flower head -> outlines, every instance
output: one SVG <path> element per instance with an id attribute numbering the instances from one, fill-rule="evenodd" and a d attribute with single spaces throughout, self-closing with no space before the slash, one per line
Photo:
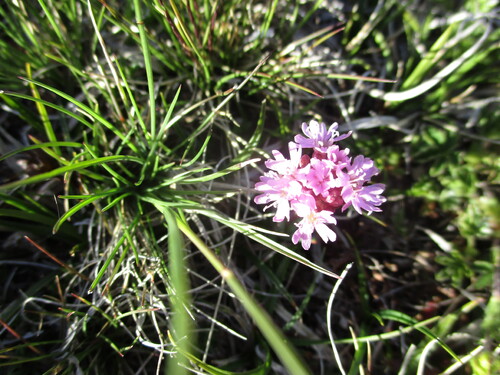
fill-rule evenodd
<path id="1" fill-rule="evenodd" d="M 382 195 L 385 186 L 381 184 L 370 184 L 371 178 L 379 173 L 372 160 L 361 155 L 351 158 L 347 148 L 343 149 L 333 143 L 348 137 L 351 133 L 340 135 L 337 130 L 338 124 L 334 124 L 327 129 L 325 124 L 313 120 L 308 124 L 303 122 L 302 127 L 303 135 L 296 135 L 293 142 L 289 142 L 288 146 L 290 158 L 286 159 L 282 153 L 276 150 L 272 152 L 274 159 L 266 160 L 265 165 L 270 171 L 265 173 L 254 187 L 261 193 L 254 198 L 256 204 L 266 204 L 264 210 L 273 207 L 277 209 L 272 221 L 279 222 L 285 220 L 289 221 L 292 214 L 301 220 L 295 224 L 297 228 L 291 237 L 294 244 L 300 243 L 305 250 L 310 249 L 315 231 L 324 242 L 336 241 L 336 233 L 329 227 L 336 224 L 334 213 L 338 210 L 344 210 L 351 206 L 360 214 L 365 210 L 368 214 L 381 211 L 380 205 L 387 200 Z M 302 153 L 303 149 L 313 149 L 310 153 Z"/>

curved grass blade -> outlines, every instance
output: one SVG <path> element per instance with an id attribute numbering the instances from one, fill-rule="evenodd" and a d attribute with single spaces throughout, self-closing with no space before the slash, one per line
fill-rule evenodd
<path id="1" fill-rule="evenodd" d="M 58 168 L 45 173 L 40 174 L 21 180 L 16 181 L 2 185 L 0 185 L 0 191 L 4 191 L 23 186 L 43 181 L 63 174 L 69 172 L 75 171 L 96 165 L 122 161 L 132 161 L 138 163 L 142 163 L 142 159 L 133 156 L 121 155 L 114 155 L 112 156 L 103 157 L 95 159 L 79 162 L 78 163 Z"/>
<path id="2" fill-rule="evenodd" d="M 223 170 L 205 176 L 185 179 L 178 182 L 180 184 L 189 184 L 201 182 L 206 182 L 223 176 L 233 172 L 238 171 L 250 164 L 260 161 L 260 158 L 256 158 L 247 161 L 235 164 Z"/>
<path id="3" fill-rule="evenodd" d="M 112 168 L 106 164 L 103 164 L 102 167 L 114 178 L 119 181 L 123 184 L 127 185 L 131 184 L 125 178 L 116 172 L 115 172 L 113 168 Z M 88 144 L 84 144 L 85 148 L 95 160 L 98 158 L 96 154 Z M 114 182 L 118 185 L 119 185 L 116 181 Z"/>
<path id="4" fill-rule="evenodd" d="M 376 314 L 382 319 L 391 320 L 404 324 L 409 325 L 413 325 L 419 331 L 431 339 L 437 341 L 443 349 L 449 353 L 453 358 L 460 362 L 460 358 L 455 354 L 453 350 L 428 328 L 424 326 L 416 326 L 418 321 L 411 317 L 403 313 L 393 310 L 384 310 Z"/>
<path id="5" fill-rule="evenodd" d="M 89 122 L 83 117 L 76 114 L 60 106 L 42 99 L 36 98 L 28 95 L 7 91 L 0 90 L 0 96 L 5 100 L 11 97 L 16 97 L 18 98 L 32 101 L 54 109 L 71 117 L 75 119 L 79 122 L 85 125 L 90 129 L 94 129 L 94 125 Z M 15 108 L 19 106 L 15 106 L 15 102 L 11 102 L 13 103 L 8 103 L 9 107 Z M 31 124 L 36 123 L 35 121 L 27 121 Z"/>
<path id="6" fill-rule="evenodd" d="M 25 152 L 32 150 L 39 149 L 54 147 L 64 147 L 81 148 L 83 145 L 77 142 L 70 142 L 58 141 L 56 142 L 50 142 L 40 143 L 33 145 L 28 146 L 12 151 L 0 156 L 0 161 L 2 161 L 17 154 Z"/>
<path id="7" fill-rule="evenodd" d="M 211 130 L 208 135 L 206 137 L 203 144 L 202 145 L 195 156 L 192 159 L 185 163 L 182 163 L 182 167 L 185 168 L 189 167 L 190 166 L 196 162 L 203 154 L 205 151 L 211 138 L 212 134 Z"/>
<path id="8" fill-rule="evenodd" d="M 51 92 L 72 103 L 82 110 L 86 114 L 94 119 L 111 131 L 125 143 L 133 152 L 138 153 L 138 148 L 121 132 L 110 122 L 86 105 L 67 94 L 57 89 L 50 86 L 37 81 L 21 77 L 20 78 L 28 83 L 32 83 L 43 88 Z"/>
<path id="9" fill-rule="evenodd" d="M 215 375 L 264 375 L 268 374 L 271 367 L 271 354 L 269 349 L 266 345 L 266 358 L 265 362 L 260 365 L 256 368 L 252 370 L 241 372 L 235 372 L 222 369 L 211 365 L 201 360 L 192 354 L 187 352 L 183 352 L 181 349 L 177 348 L 181 354 L 185 356 L 191 361 L 207 372 L 208 374 Z M 175 346 L 178 344 L 174 342 Z"/>
<path id="10" fill-rule="evenodd" d="M 101 268 L 100 269 L 96 277 L 92 283 L 88 291 L 88 293 L 92 293 L 93 291 L 104 275 L 104 274 L 108 268 L 111 262 L 115 257 L 116 254 L 120 248 L 123 244 L 126 238 L 125 236 L 121 236 Z"/>
<path id="11" fill-rule="evenodd" d="M 335 342 L 337 344 L 353 344 L 354 342 L 363 343 L 373 343 L 378 342 L 384 340 L 390 340 L 398 338 L 405 334 L 412 332 L 419 328 L 424 326 L 433 324 L 443 317 L 440 316 L 436 316 L 409 326 L 403 327 L 397 330 L 373 335 L 363 336 L 352 338 L 336 339 Z M 317 340 L 311 339 L 295 339 L 291 341 L 298 346 L 307 346 L 319 344 L 329 344 L 331 340 L 327 339 L 321 339 Z"/>
<path id="12" fill-rule="evenodd" d="M 225 280 L 253 320 L 261 332 L 280 359 L 283 365 L 291 375 L 296 375 L 311 374 L 305 363 L 281 331 L 275 324 L 264 308 L 262 308 L 230 269 L 225 266 L 211 249 L 191 230 L 184 217 L 176 216 L 178 228 L 183 232 L 200 251 Z"/>
<path id="13" fill-rule="evenodd" d="M 278 243 L 270 239 L 266 236 L 257 232 L 258 228 L 246 223 L 241 222 L 225 216 L 217 212 L 209 210 L 200 209 L 198 210 L 193 210 L 200 214 L 211 218 L 235 230 L 273 250 L 286 256 L 289 258 L 326 275 L 330 277 L 337 278 L 340 276 L 322 267 L 317 265 L 300 255 Z"/>
<path id="14" fill-rule="evenodd" d="M 121 189 L 115 188 L 108 191 L 102 194 L 93 195 L 75 205 L 63 214 L 55 224 L 53 228 L 54 235 L 59 229 L 62 224 L 68 219 L 84 207 L 94 202 L 95 201 L 103 198 L 113 194 L 119 191 Z"/>
<path id="15" fill-rule="evenodd" d="M 121 201 L 127 197 L 133 194 L 132 192 L 125 192 L 114 199 L 100 211 L 103 212 L 107 211 L 113 207 Z"/>

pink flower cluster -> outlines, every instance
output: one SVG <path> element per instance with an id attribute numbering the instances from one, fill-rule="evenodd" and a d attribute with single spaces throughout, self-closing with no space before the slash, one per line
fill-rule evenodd
<path id="1" fill-rule="evenodd" d="M 361 155 L 351 158 L 347 148 L 343 149 L 333 143 L 348 137 L 350 133 L 342 135 L 336 130 L 339 124 L 335 123 L 327 129 L 324 123 L 313 122 L 301 124 L 304 135 L 296 135 L 294 141 L 288 144 L 290 159 L 285 158 L 277 149 L 272 151 L 274 159 L 267 160 L 265 164 L 269 171 L 260 177 L 260 182 L 256 183 L 255 188 L 262 193 L 253 200 L 258 204 L 266 204 L 264 210 L 273 207 L 277 210 L 272 221 L 281 222 L 285 219 L 290 221 L 290 212 L 293 211 L 300 220 L 296 225 L 298 229 L 293 233 L 292 240 L 295 245 L 300 241 L 303 248 L 307 250 L 310 248 L 314 231 L 316 231 L 324 242 L 336 241 L 336 234 L 328 225 L 337 223 L 333 215 L 337 209 L 345 210 L 351 205 L 360 215 L 363 209 L 368 213 L 381 211 L 379 207 L 386 199 L 381 195 L 385 187 L 382 183 L 367 185 L 373 176 L 379 173 L 372 160 Z M 303 149 L 312 149 L 311 153 L 303 153 Z"/>

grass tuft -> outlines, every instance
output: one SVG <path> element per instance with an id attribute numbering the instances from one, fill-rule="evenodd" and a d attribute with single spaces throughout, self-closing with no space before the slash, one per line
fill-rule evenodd
<path id="1" fill-rule="evenodd" d="M 0 368 L 2 373 L 85 374 L 234 374 L 429 373 L 496 373 L 499 368 L 498 302 L 500 182 L 496 53 L 498 49 L 497 9 L 494 1 L 381 1 L 272 1 L 268 2 L 143 0 L 129 2 L 82 0 L 9 0 L 0 6 L 0 172 L 0 285 Z M 337 241 L 326 245 L 315 239 L 308 253 L 292 245 L 289 235 L 296 227 L 274 221 L 253 202 L 254 188 L 273 150 L 283 150 L 303 123 L 311 120 L 340 123 L 341 132 L 352 131 L 352 137 L 343 141 L 352 154 L 368 155 L 382 171 L 378 179 L 387 186 L 387 201 L 376 215 L 364 218 L 350 211 L 337 213 Z"/>

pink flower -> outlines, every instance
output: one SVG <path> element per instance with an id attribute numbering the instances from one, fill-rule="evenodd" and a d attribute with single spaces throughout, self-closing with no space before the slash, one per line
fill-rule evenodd
<path id="1" fill-rule="evenodd" d="M 347 138 L 352 133 L 350 132 L 341 136 L 337 130 L 339 124 L 334 123 L 327 129 L 325 123 L 319 123 L 312 119 L 309 124 L 305 123 L 302 124 L 302 130 L 306 137 L 299 134 L 295 136 L 294 141 L 303 148 L 317 148 L 321 150 L 325 149 L 330 146 L 335 142 Z"/>
<path id="2" fill-rule="evenodd" d="M 332 167 L 327 160 L 320 160 L 314 158 L 310 160 L 310 164 L 308 165 L 307 172 L 304 176 L 304 185 L 308 188 L 312 190 L 315 195 L 322 195 L 326 193 L 331 186 L 334 176 L 332 172 Z"/>
<path id="3" fill-rule="evenodd" d="M 317 211 L 315 201 L 312 196 L 303 196 L 300 200 L 293 203 L 293 208 L 297 215 L 303 219 L 295 225 L 299 228 L 294 233 L 292 237 L 292 241 L 295 245 L 300 241 L 303 248 L 307 250 L 310 248 L 314 231 L 316 231 L 324 242 L 332 241 L 332 242 L 336 240 L 336 233 L 325 224 L 336 224 L 336 219 L 332 216 L 333 212 L 325 210 Z"/>
<path id="4" fill-rule="evenodd" d="M 271 207 L 275 207 L 277 211 L 272 221 L 280 222 L 285 219 L 290 220 L 290 202 L 302 193 L 302 185 L 298 182 L 290 178 L 282 177 L 273 171 L 259 178 L 261 179 L 255 186 L 256 189 L 264 193 L 253 198 L 256 204 L 268 204 L 264 207 L 264 211 Z"/>
<path id="5" fill-rule="evenodd" d="M 302 150 L 300 146 L 292 142 L 289 142 L 289 148 L 290 160 L 286 159 L 279 150 L 273 150 L 272 153 L 275 159 L 275 160 L 270 159 L 265 162 L 266 167 L 277 172 L 282 175 L 285 176 L 293 175 L 297 170 L 301 161 L 301 152 Z"/>
<path id="6" fill-rule="evenodd" d="M 346 185 L 342 190 L 341 194 L 343 199 L 346 203 L 342 207 L 342 212 L 351 205 L 360 214 L 362 214 L 362 209 L 366 211 L 369 215 L 372 212 L 381 212 L 380 205 L 386 201 L 386 198 L 381 195 L 386 186 L 382 184 L 372 184 L 374 185 L 363 186 L 355 189 L 352 185 Z"/>
<path id="7" fill-rule="evenodd" d="M 309 124 L 303 123 L 302 129 L 305 136 L 295 135 L 295 141 L 288 144 L 290 158 L 288 159 L 280 152 L 276 150 L 272 151 L 274 159 L 266 160 L 265 165 L 270 171 L 261 176 L 255 187 L 261 193 L 254 198 L 256 204 L 265 204 L 264 211 L 273 206 L 276 210 L 273 221 L 278 222 L 285 220 L 289 221 L 293 212 L 300 220 L 291 240 L 296 245 L 299 241 L 304 249 L 309 250 L 315 231 L 324 242 L 336 241 L 336 233 L 328 226 L 337 224 L 334 214 L 339 208 L 343 211 L 351 205 L 360 215 L 364 209 L 368 214 L 381 211 L 379 206 L 387 200 L 382 195 L 385 186 L 381 184 L 369 185 L 371 178 L 379 173 L 372 160 L 359 155 L 352 159 L 349 155 L 349 149 L 342 149 L 333 143 L 348 137 L 350 133 L 340 136 L 337 130 L 338 124 L 333 124 L 328 130 L 324 123 L 319 123 L 313 120 Z M 302 149 L 313 148 L 309 154 L 302 154 Z"/>
<path id="8" fill-rule="evenodd" d="M 379 169 L 375 167 L 373 160 L 372 160 L 361 155 L 357 155 L 351 165 L 347 167 L 348 172 L 351 183 L 363 184 L 364 182 L 368 182 L 371 178 L 379 173 Z"/>

